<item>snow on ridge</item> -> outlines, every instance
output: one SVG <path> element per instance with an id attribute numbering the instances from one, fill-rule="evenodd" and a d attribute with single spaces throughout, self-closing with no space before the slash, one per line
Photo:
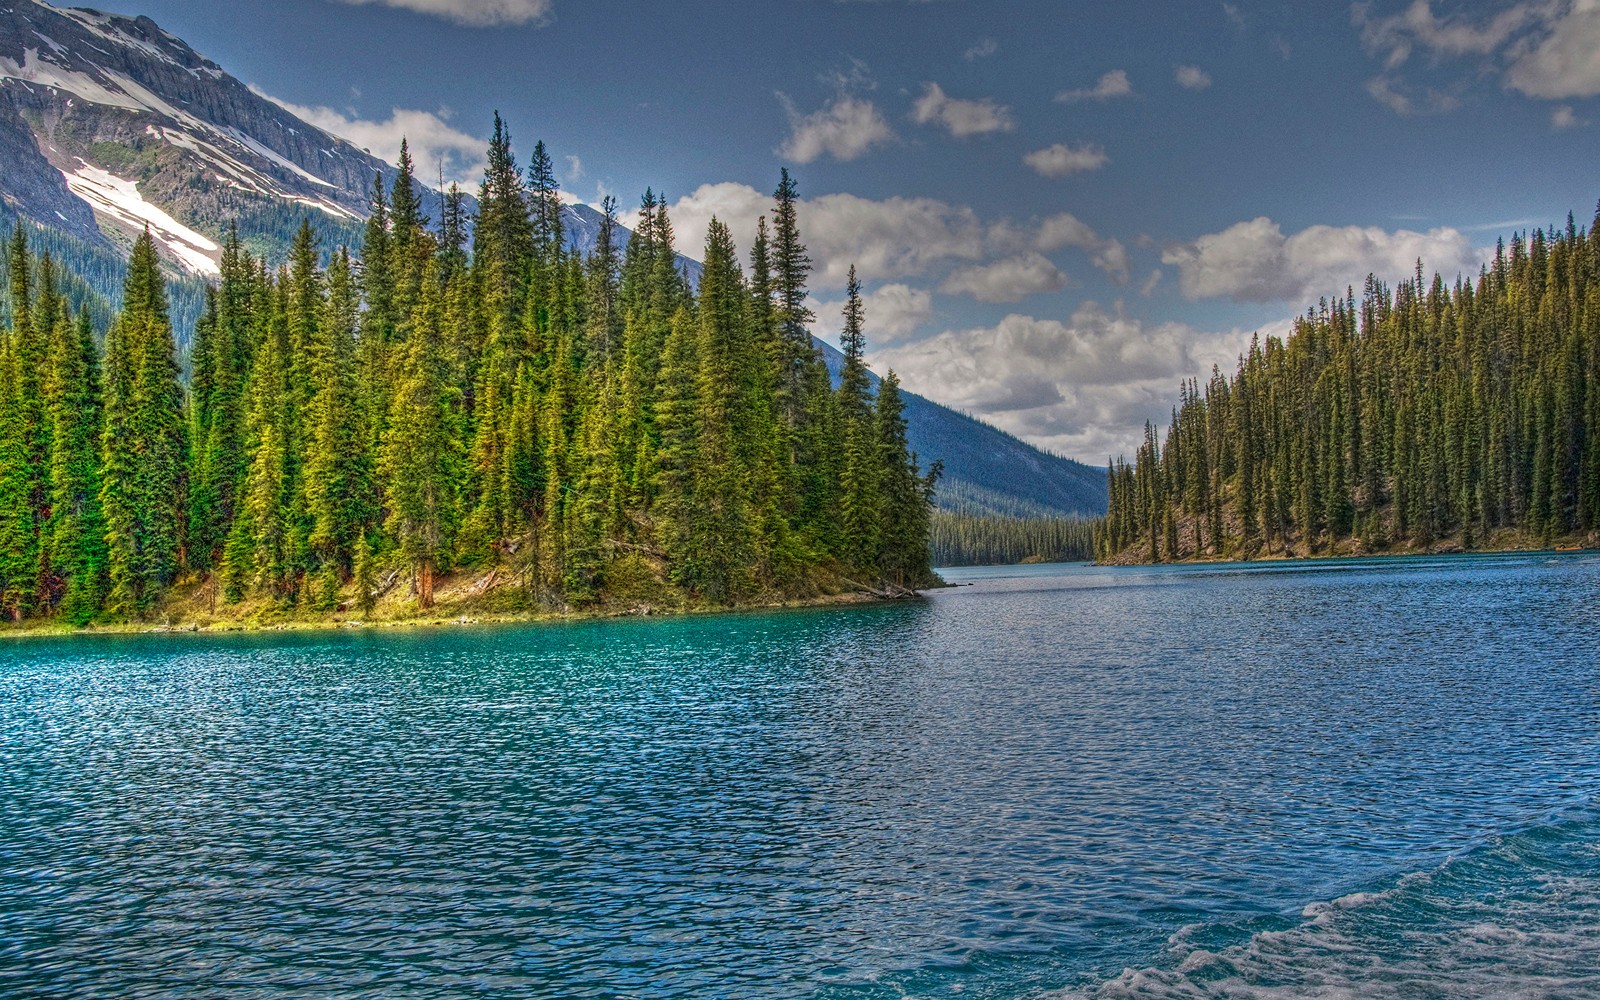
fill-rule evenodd
<path id="1" fill-rule="evenodd" d="M 337 188 L 335 185 L 307 171 L 263 144 L 258 140 L 234 127 L 229 126 L 220 130 L 256 154 L 310 182 L 328 188 Z"/>
<path id="2" fill-rule="evenodd" d="M 215 276 L 220 274 L 220 268 L 212 256 L 222 249 L 215 242 L 183 225 L 158 207 L 144 200 L 137 190 L 137 182 L 124 180 L 79 158 L 79 166 L 74 172 L 62 171 L 69 189 L 96 210 L 136 229 L 148 226 L 153 238 L 169 251 L 185 268 L 196 274 Z"/>
<path id="3" fill-rule="evenodd" d="M 152 110 L 130 94 L 114 90 L 89 75 L 60 66 L 47 59 L 41 58 L 37 48 L 24 48 L 22 64 L 8 57 L 0 57 L 0 78 L 8 78 L 69 92 L 89 102 L 135 111 L 147 111 Z"/>
<path id="4" fill-rule="evenodd" d="M 57 55 L 66 55 L 67 51 L 65 47 L 51 38 L 36 30 L 32 33 Z"/>
<path id="5" fill-rule="evenodd" d="M 121 28 L 117 17 L 98 11 L 73 8 L 51 8 L 57 13 L 72 19 L 88 31 L 113 44 L 135 49 L 161 61 L 176 65 L 181 65 L 178 60 L 155 44 L 136 37 Z M 163 34 L 170 38 L 175 37 L 163 30 Z"/>

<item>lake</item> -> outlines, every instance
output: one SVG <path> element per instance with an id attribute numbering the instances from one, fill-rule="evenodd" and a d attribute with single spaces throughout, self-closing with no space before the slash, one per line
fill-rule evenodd
<path id="1" fill-rule="evenodd" d="M 636 997 L 640 998 L 1202 996 L 1571 996 L 1600 990 L 1600 557 L 1544 554 L 1162 568 L 1036 567 L 947 571 L 955 587 L 919 601 L 859 607 L 575 624 L 214 636 L 119 636 L 0 641 L 0 994 L 9 997 Z"/>

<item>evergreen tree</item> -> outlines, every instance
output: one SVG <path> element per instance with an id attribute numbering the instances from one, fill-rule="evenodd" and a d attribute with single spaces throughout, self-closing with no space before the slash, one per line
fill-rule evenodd
<path id="1" fill-rule="evenodd" d="M 124 308 L 107 339 L 101 502 L 107 529 L 109 592 L 106 609 L 118 617 L 142 617 L 179 570 L 184 466 L 182 396 L 166 294 L 153 241 L 147 230 L 135 243 L 124 293 Z"/>
<path id="2" fill-rule="evenodd" d="M 449 565 L 451 541 L 459 519 L 457 487 L 461 474 L 460 389 L 453 383 L 443 327 L 443 291 L 436 266 L 430 265 L 424 276 L 421 296 L 398 375 L 380 462 L 388 509 L 387 525 L 399 543 L 401 555 L 414 566 L 419 606 L 425 609 L 433 606 L 435 572 Z"/>

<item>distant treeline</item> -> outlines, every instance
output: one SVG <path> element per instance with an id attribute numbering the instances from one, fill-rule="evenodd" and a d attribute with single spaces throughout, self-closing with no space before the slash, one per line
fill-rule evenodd
<path id="1" fill-rule="evenodd" d="M 932 582 L 927 534 L 937 468 L 924 472 L 907 448 L 903 398 L 891 371 L 874 392 L 863 360 L 865 315 L 852 269 L 844 318 L 844 369 L 836 389 L 807 329 L 809 256 L 799 234 L 797 189 L 785 171 L 743 270 L 726 226 L 710 223 L 698 288 L 679 270 L 665 204 L 646 192 L 637 233 L 623 248 L 612 198 L 595 249 L 584 259 L 567 246 L 552 161 L 539 143 L 524 174 L 498 117 L 474 220 L 454 189 L 436 226 L 425 216 L 405 151 L 393 187 L 376 184 L 361 257 L 321 251 L 308 222 L 300 227 L 286 265 L 274 271 L 234 234 L 223 248 L 220 283 L 207 289 L 192 349 L 192 379 L 181 375 L 168 291 L 148 232 L 135 245 L 119 312 L 100 342 L 90 307 L 74 310 L 63 290 L 77 287 L 48 255 L 35 262 L 20 225 L 10 247 L 10 326 L 0 332 L 0 611 L 12 618 L 133 619 L 149 616 L 175 582 L 215 580 L 220 600 L 316 611 L 371 606 L 382 580 L 410 579 L 420 609 L 432 606 L 436 574 L 470 567 L 535 607 L 583 606 L 604 599 L 619 580 L 702 603 L 733 604 L 863 585 L 892 591 Z"/>
<path id="2" fill-rule="evenodd" d="M 1096 518 L 1010 518 L 957 513 L 940 510 L 933 513 L 931 536 L 934 564 L 940 566 L 1009 565 L 1027 562 L 1059 562 L 1082 561 L 1093 558 Z"/>
<path id="3" fill-rule="evenodd" d="M 1132 464 L 1119 460 L 1110 465 L 1110 513 L 1096 544 L 1099 555 L 1152 561 L 1279 552 L 1299 555 L 1457 542 L 1466 549 L 1490 543 L 1508 531 L 1544 544 L 1600 528 L 1600 219 L 1586 233 L 1569 217 L 1565 228 L 1516 235 L 1473 280 L 1425 280 L 1422 269 L 1393 291 L 1369 276 L 1362 297 L 1323 303 L 1296 321 L 1288 340 L 1254 341 L 1231 378 L 1215 370 L 1206 386 L 1188 382 L 1164 438 L 1150 425 Z"/>

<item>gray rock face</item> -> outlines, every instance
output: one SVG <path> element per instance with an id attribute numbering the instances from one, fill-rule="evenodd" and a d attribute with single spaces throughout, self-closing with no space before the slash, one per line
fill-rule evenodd
<path id="1" fill-rule="evenodd" d="M 40 151 L 29 126 L 12 100 L 9 88 L 0 89 L 0 197 L 16 212 L 41 224 L 61 229 L 82 240 L 96 243 L 103 240 L 93 213 L 87 204 L 73 195 L 67 187 L 63 177 Z"/>

